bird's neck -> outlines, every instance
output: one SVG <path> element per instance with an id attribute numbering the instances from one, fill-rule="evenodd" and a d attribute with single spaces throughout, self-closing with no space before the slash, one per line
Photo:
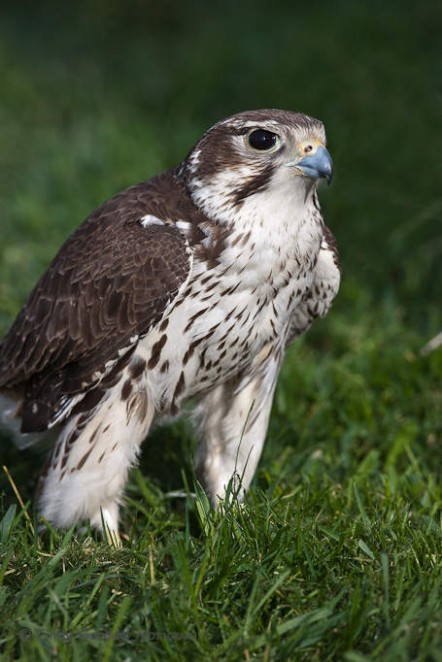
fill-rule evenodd
<path id="1" fill-rule="evenodd" d="M 231 228 L 230 241 L 221 256 L 222 263 L 241 275 L 242 281 L 254 281 L 249 283 L 242 282 L 250 287 L 261 282 L 278 279 L 278 274 L 285 279 L 288 273 L 297 274 L 301 272 L 308 266 L 315 263 L 319 252 L 322 234 L 322 219 L 310 193 L 307 200 L 298 199 L 294 196 L 284 202 L 273 199 L 271 203 L 263 193 L 261 202 L 257 195 L 240 209 Z"/>

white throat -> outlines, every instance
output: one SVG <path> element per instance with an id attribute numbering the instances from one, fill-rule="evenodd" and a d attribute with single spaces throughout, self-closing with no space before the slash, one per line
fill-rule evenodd
<path id="1" fill-rule="evenodd" d="M 203 186 L 194 190 L 194 200 L 207 215 L 218 222 L 229 227 L 231 235 L 229 245 L 221 254 L 221 262 L 228 270 L 241 275 L 242 287 L 250 288 L 275 278 L 278 273 L 282 275 L 287 269 L 292 273 L 298 272 L 300 264 L 314 263 L 320 248 L 322 233 L 321 217 L 314 203 L 313 197 L 316 186 L 314 181 L 296 175 L 287 168 L 278 168 L 264 189 L 246 197 L 240 203 L 232 204 L 232 198 L 228 193 L 234 190 L 230 179 L 232 172 L 221 173 Z"/>

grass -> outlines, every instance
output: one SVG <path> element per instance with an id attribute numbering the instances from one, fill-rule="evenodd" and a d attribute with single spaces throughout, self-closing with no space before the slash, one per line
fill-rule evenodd
<path id="1" fill-rule="evenodd" d="M 32 508 L 32 492 L 46 449 L 38 445 L 20 453 L 1 432 L 2 456 L 25 504 L 22 508 L 4 474 L 1 479 L 0 538 L 0 645 L 5 660 L 83 660 L 94 656 L 106 660 L 343 660 L 347 662 L 442 660 L 442 421 L 442 349 L 422 358 L 418 350 L 441 329 L 440 288 L 442 272 L 440 165 L 442 125 L 440 96 L 437 89 L 440 9 L 437 2 L 311 3 L 294 8 L 292 2 L 240 4 L 228 1 L 217 7 L 194 0 L 176 5 L 169 0 L 156 7 L 97 1 L 63 6 L 50 3 L 5 7 L 0 25 L 0 82 L 2 239 L 0 247 L 0 325 L 5 331 L 29 290 L 66 236 L 97 204 L 120 189 L 178 162 L 204 128 L 228 113 L 247 108 L 272 106 L 301 109 L 325 121 L 337 173 L 332 188 L 320 191 L 327 221 L 337 236 L 343 261 L 343 287 L 332 313 L 289 351 L 279 382 L 265 450 L 253 486 L 242 508 L 232 495 L 222 512 L 212 512 L 192 476 L 193 433 L 185 420 L 155 431 L 145 446 L 140 467 L 131 474 L 122 521 L 126 542 L 122 550 L 111 549 L 88 530 L 38 532 L 38 519 Z M 184 486 L 187 497 L 172 496 Z"/>

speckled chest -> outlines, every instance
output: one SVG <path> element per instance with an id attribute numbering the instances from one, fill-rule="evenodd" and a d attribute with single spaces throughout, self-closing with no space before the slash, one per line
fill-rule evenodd
<path id="1" fill-rule="evenodd" d="M 256 246 L 251 235 L 246 234 L 225 252 L 218 264 L 209 268 L 205 262 L 196 262 L 186 284 L 153 333 L 140 343 L 139 350 L 147 362 L 148 378 L 158 411 L 176 411 L 184 399 L 203 393 L 243 371 L 253 373 L 258 367 L 258 358 L 264 347 L 280 351 L 284 347 L 288 329 L 295 310 L 311 285 L 320 242 L 320 230 L 316 226 L 309 230 L 309 240 L 304 247 L 299 241 L 285 244 Z"/>

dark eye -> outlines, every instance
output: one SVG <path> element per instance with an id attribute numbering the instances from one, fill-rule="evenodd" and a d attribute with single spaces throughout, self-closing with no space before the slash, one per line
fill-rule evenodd
<path id="1" fill-rule="evenodd" d="M 276 134 L 267 130 L 261 129 L 256 129 L 251 132 L 247 137 L 248 143 L 252 149 L 259 151 L 266 151 L 272 149 L 276 145 L 278 138 Z"/>

